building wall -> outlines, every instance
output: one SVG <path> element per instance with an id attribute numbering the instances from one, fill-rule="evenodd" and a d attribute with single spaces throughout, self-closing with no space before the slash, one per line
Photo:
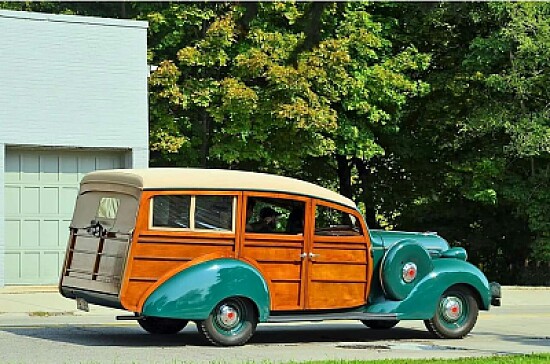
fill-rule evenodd
<path id="1" fill-rule="evenodd" d="M 0 287 L 5 283 L 5 254 L 6 250 L 5 231 L 5 161 L 11 150 L 23 148 L 46 153 L 53 151 L 96 154 L 114 151 L 124 155 L 124 167 L 143 168 L 148 167 L 148 159 L 147 44 L 147 23 L 138 21 L 7 11 L 0 10 L 0 158 Z"/>
<path id="2" fill-rule="evenodd" d="M 5 148 L 4 144 L 0 142 L 0 287 L 4 287 L 4 251 L 5 243 L 4 234 L 5 230 L 4 225 L 4 170 L 5 152 Z"/>
<path id="3" fill-rule="evenodd" d="M 0 77 L 2 84 L 0 91 L 0 124 L 2 128 L 0 142 L 8 144 L 30 144 L 48 146 L 101 147 L 127 148 L 146 155 L 148 139 L 147 126 L 148 122 L 146 40 L 147 30 L 145 22 L 111 20 L 73 16 L 59 16 L 20 12 L 0 11 L 0 25 L 2 36 L 0 40 Z M 144 158 L 136 158 L 142 162 Z"/>

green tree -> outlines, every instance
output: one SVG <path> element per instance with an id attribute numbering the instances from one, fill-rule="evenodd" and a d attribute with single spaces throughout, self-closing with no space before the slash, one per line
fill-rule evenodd
<path id="1" fill-rule="evenodd" d="M 376 21 L 369 13 L 370 5 L 362 3 L 335 4 L 327 3 L 260 3 L 238 6 L 220 7 L 201 28 L 202 37 L 186 37 L 188 44 L 179 50 L 176 59 L 163 62 L 151 80 L 155 103 L 162 104 L 164 122 L 154 146 L 165 155 L 186 155 L 179 160 L 186 164 L 209 166 L 224 165 L 296 175 L 334 186 L 336 180 L 341 192 L 350 197 L 361 189 L 357 171 L 367 174 L 369 160 L 386 153 L 379 140 L 399 131 L 399 112 L 409 97 L 427 92 L 427 84 L 409 77 L 409 73 L 424 69 L 430 59 L 410 45 L 396 51 L 386 37 L 392 20 Z M 193 135 L 193 129 L 201 131 Z"/>
<path id="2" fill-rule="evenodd" d="M 548 3 L 434 3 L 380 7 L 379 13 L 392 12 L 400 20 L 401 30 L 394 34 L 394 44 L 411 42 L 432 55 L 431 67 L 419 76 L 431 85 L 431 93 L 409 104 L 402 125 L 402 146 L 395 148 L 397 165 L 406 172 L 409 190 L 402 196 L 394 224 L 407 228 L 423 227 L 438 230 L 457 244 L 468 246 L 474 261 L 489 271 L 495 278 L 511 264 L 520 265 L 526 258 L 548 259 L 549 197 L 548 51 L 550 42 L 548 35 Z M 391 211 L 391 206 L 385 206 L 385 211 Z"/>

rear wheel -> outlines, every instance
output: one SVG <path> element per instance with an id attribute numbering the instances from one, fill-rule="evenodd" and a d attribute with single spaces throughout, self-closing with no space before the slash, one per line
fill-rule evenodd
<path id="1" fill-rule="evenodd" d="M 255 331 L 258 320 L 254 307 L 249 300 L 237 297 L 233 297 L 221 301 L 212 311 L 207 319 L 202 321 L 196 322 L 200 333 L 209 341 L 213 344 L 219 346 L 232 346 L 243 345 L 251 338 Z"/>
<path id="2" fill-rule="evenodd" d="M 372 329 L 381 330 L 389 329 L 392 328 L 398 324 L 399 320 L 361 320 L 362 323 L 366 326 Z"/>
<path id="3" fill-rule="evenodd" d="M 432 334 L 441 338 L 448 339 L 453 339 L 462 338 L 468 334 L 473 328 L 476 323 L 479 311 L 478 304 L 470 289 L 463 287 L 452 287 L 443 293 L 439 300 L 434 317 L 432 319 L 423 321 L 427 328 Z"/>
<path id="4" fill-rule="evenodd" d="M 138 324 L 146 331 L 152 334 L 163 335 L 175 334 L 182 330 L 186 326 L 188 322 L 187 320 L 152 317 L 146 317 L 138 319 Z"/>

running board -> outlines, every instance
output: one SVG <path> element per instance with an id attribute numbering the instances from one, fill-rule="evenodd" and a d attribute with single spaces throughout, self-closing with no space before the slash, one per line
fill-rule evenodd
<path id="1" fill-rule="evenodd" d="M 397 320 L 396 314 L 378 314 L 354 312 L 355 313 L 320 313 L 282 314 L 270 316 L 267 322 L 272 323 L 301 322 L 315 322 L 327 320 L 372 320 L 389 321 Z M 127 316 L 116 316 L 116 320 L 124 321 L 128 321 L 144 319 L 146 316 L 137 315 Z"/>
<path id="2" fill-rule="evenodd" d="M 120 315 L 121 316 L 116 316 L 116 320 L 123 321 L 128 321 L 144 319 L 144 316 L 138 315 L 126 316 L 125 314 L 124 316 Z"/>
<path id="3" fill-rule="evenodd" d="M 305 313 L 273 315 L 270 316 L 267 322 L 274 323 L 294 322 L 305 321 L 313 321 L 336 320 L 397 320 L 397 314 L 378 314 L 372 313 L 350 312 L 341 312 L 339 313 Z"/>

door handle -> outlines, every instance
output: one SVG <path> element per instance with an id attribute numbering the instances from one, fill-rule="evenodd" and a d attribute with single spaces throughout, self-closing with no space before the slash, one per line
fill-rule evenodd
<path id="1" fill-rule="evenodd" d="M 309 258 L 311 259 L 315 258 L 319 256 L 319 254 L 315 254 L 311 252 L 309 254 Z"/>
<path id="2" fill-rule="evenodd" d="M 303 259 L 307 257 L 309 255 L 306 253 L 301 253 L 300 256 L 301 259 Z"/>

